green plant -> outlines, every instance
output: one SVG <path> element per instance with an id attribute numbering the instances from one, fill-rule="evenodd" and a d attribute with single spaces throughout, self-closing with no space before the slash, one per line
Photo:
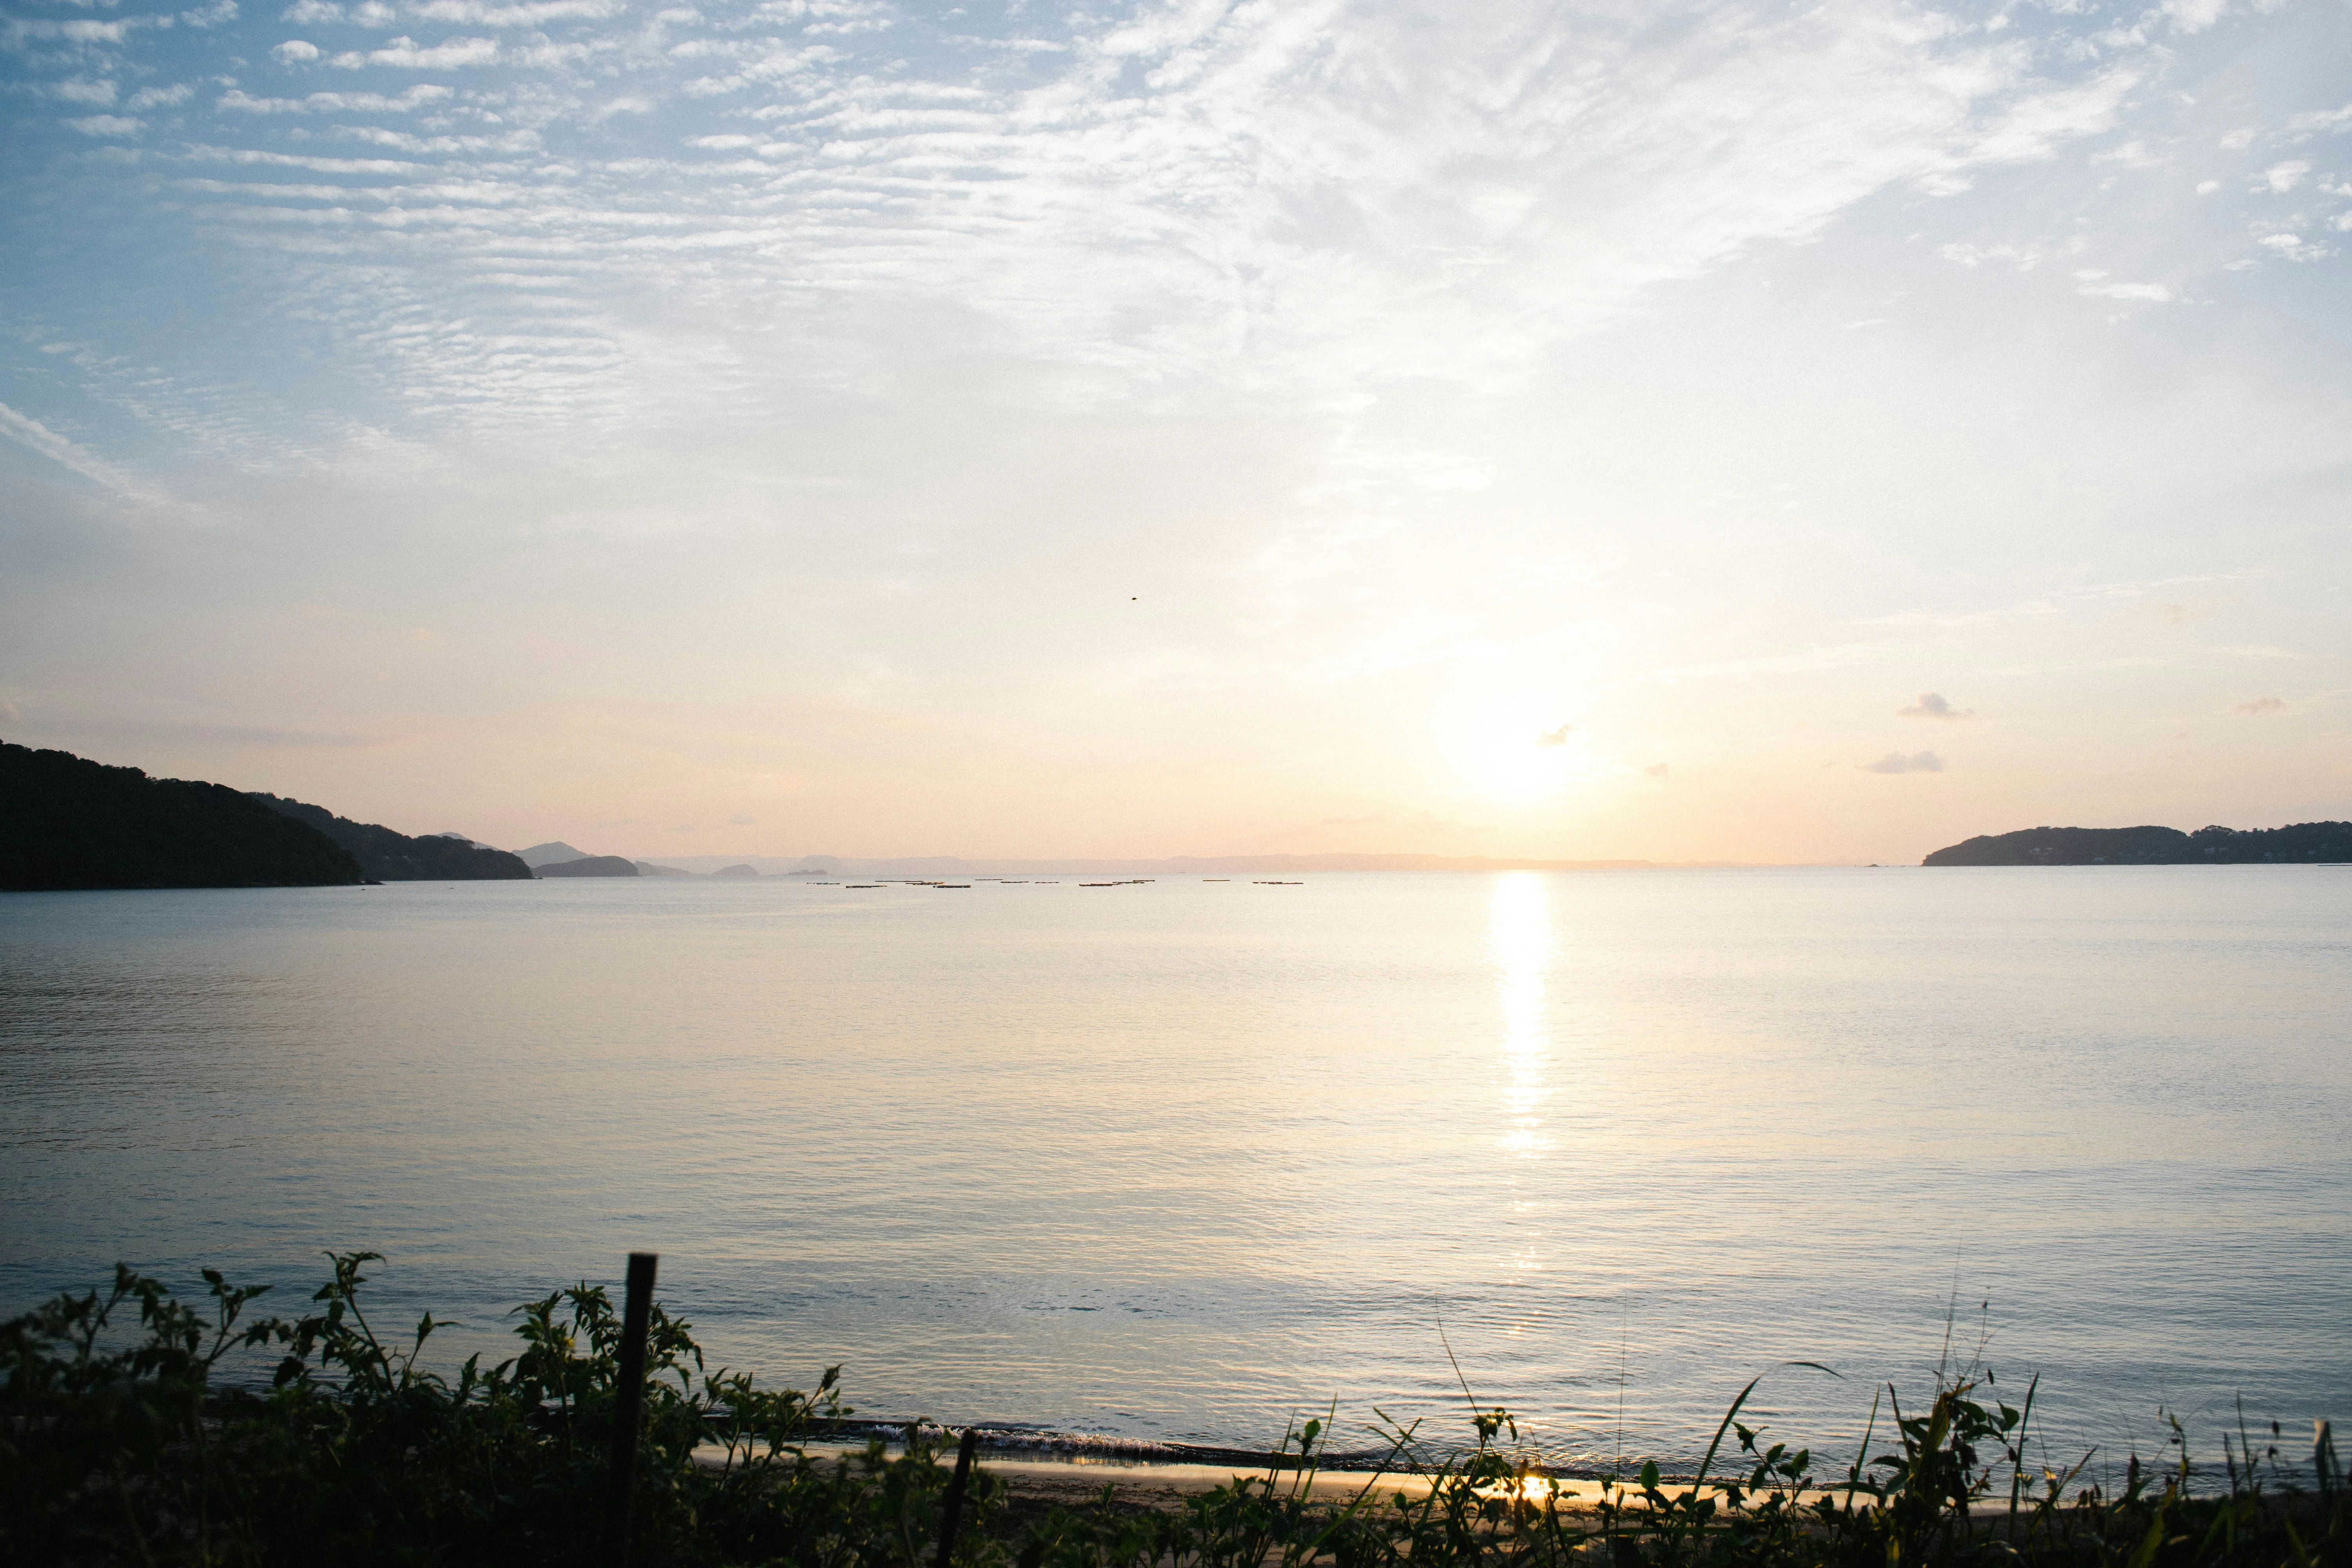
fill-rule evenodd
<path id="1" fill-rule="evenodd" d="M 619 1321 L 603 1288 L 581 1284 L 517 1308 L 518 1353 L 487 1367 L 478 1354 L 445 1377 L 421 1359 L 440 1323 L 426 1313 L 405 1336 L 383 1336 L 361 1305 L 371 1253 L 331 1254 L 331 1274 L 299 1318 L 247 1318 L 260 1291 L 205 1273 L 207 1299 L 192 1307 L 126 1268 L 108 1289 L 62 1297 L 0 1326 L 0 1554 L 13 1564 L 593 1564 L 611 1557 L 606 1460 L 617 1404 Z M 1812 1458 L 1743 1419 L 1755 1382 L 1731 1402 L 1694 1477 L 1670 1481 L 1654 1462 L 1584 1503 L 1527 1458 L 1514 1415 L 1469 1394 L 1470 1445 L 1447 1451 L 1377 1412 L 1386 1458 L 1336 1501 L 1317 1489 L 1332 1427 L 1328 1415 L 1286 1433 L 1275 1464 L 1164 1509 L 1137 1508 L 1108 1491 L 1092 1506 L 1013 1519 L 998 1481 L 978 1468 L 950 1552 L 956 1568 L 2322 1568 L 2352 1561 L 2352 1499 L 2328 1428 L 2315 1434 L 2315 1491 L 2284 1483 L 2276 1425 L 2261 1450 L 2244 1426 L 2223 1444 L 2223 1487 L 2205 1492 L 2177 1420 L 2166 1467 L 2128 1462 L 2119 1491 L 2084 1483 L 2084 1460 L 2056 1470 L 2029 1458 L 2037 1383 L 2015 1408 L 1994 1398 L 1990 1371 L 1939 1375 L 1926 1404 L 1908 1415 L 1892 1385 L 1874 1395 L 1861 1452 L 1825 1483 Z M 631 1552 L 644 1568 L 933 1568 L 950 1472 L 920 1429 L 895 1457 L 878 1438 L 829 1456 L 809 1441 L 847 1415 L 834 1367 L 807 1394 L 705 1365 L 688 1322 L 656 1308 L 651 1317 Z"/>

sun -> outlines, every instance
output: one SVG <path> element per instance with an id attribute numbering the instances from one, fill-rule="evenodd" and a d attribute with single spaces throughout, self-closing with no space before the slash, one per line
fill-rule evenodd
<path id="1" fill-rule="evenodd" d="M 1531 802 L 1554 793 L 1569 782 L 1583 761 L 1584 742 L 1573 725 L 1529 701 L 1514 700 L 1494 703 L 1466 715 L 1451 744 L 1462 772 L 1472 786 L 1491 799 L 1507 802 Z"/>

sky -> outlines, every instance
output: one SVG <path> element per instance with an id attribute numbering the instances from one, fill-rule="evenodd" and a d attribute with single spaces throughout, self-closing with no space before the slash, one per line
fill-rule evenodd
<path id="1" fill-rule="evenodd" d="M 402 829 L 631 854 L 1145 856 L 1354 851 L 1578 858 L 1902 861 L 1970 835 L 2048 824 L 2259 826 L 2352 816 L 2347 546 L 2352 532 L 2352 3 L 2167 0 L 2162 4 L 1176 3 L 1100 5 L 445 0 L 5 0 L 0 46 L 0 738 L 305 799 Z"/>

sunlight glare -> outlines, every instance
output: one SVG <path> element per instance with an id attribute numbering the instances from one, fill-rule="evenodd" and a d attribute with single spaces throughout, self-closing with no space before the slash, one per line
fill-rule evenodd
<path id="1" fill-rule="evenodd" d="M 1552 945 L 1549 888 L 1542 873 L 1514 871 L 1496 878 L 1490 912 L 1490 950 L 1497 975 L 1497 996 L 1503 1026 L 1502 1055 L 1506 1079 L 1502 1095 L 1505 1130 L 1500 1141 L 1505 1152 L 1518 1159 L 1537 1158 L 1549 1147 L 1542 1110 L 1554 1092 L 1549 1083 L 1550 1047 L 1547 1024 L 1547 975 Z"/>
<path id="2" fill-rule="evenodd" d="M 1569 782 L 1587 761 L 1585 741 L 1577 729 L 1533 702 L 1499 702 L 1470 713 L 1448 742 L 1467 782 L 1487 798 L 1501 802 L 1531 803 L 1550 795 Z"/>

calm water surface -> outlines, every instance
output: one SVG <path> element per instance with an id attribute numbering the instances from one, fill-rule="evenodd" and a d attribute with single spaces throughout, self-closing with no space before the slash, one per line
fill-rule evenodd
<path id="1" fill-rule="evenodd" d="M 0 1312 L 97 1279 L 118 1258 L 185 1283 L 207 1262 L 299 1304 L 328 1247 L 385 1252 L 375 1288 L 396 1320 L 425 1307 L 465 1322 L 454 1350 L 493 1342 L 512 1302 L 574 1279 L 614 1279 L 629 1248 L 661 1251 L 663 1291 L 719 1359 L 798 1383 L 835 1361 L 861 1410 L 1162 1439 L 1260 1445 L 1333 1400 L 1359 1438 L 1374 1408 L 1459 1424 L 1442 1330 L 1481 1399 L 1511 1404 L 1556 1457 L 1690 1456 L 1751 1375 L 1773 1429 L 1824 1445 L 1861 1426 L 1874 1379 L 1921 1380 L 1955 1334 L 2018 1392 L 2040 1371 L 2053 1443 L 2157 1451 L 2160 1405 L 2183 1413 L 2203 1451 L 2237 1395 L 2255 1418 L 2352 1417 L 2352 871 L 2290 867 L 1321 876 L 1297 888 L 1177 880 L 1108 889 L 980 882 L 969 890 L 663 880 L 0 897 Z"/>

